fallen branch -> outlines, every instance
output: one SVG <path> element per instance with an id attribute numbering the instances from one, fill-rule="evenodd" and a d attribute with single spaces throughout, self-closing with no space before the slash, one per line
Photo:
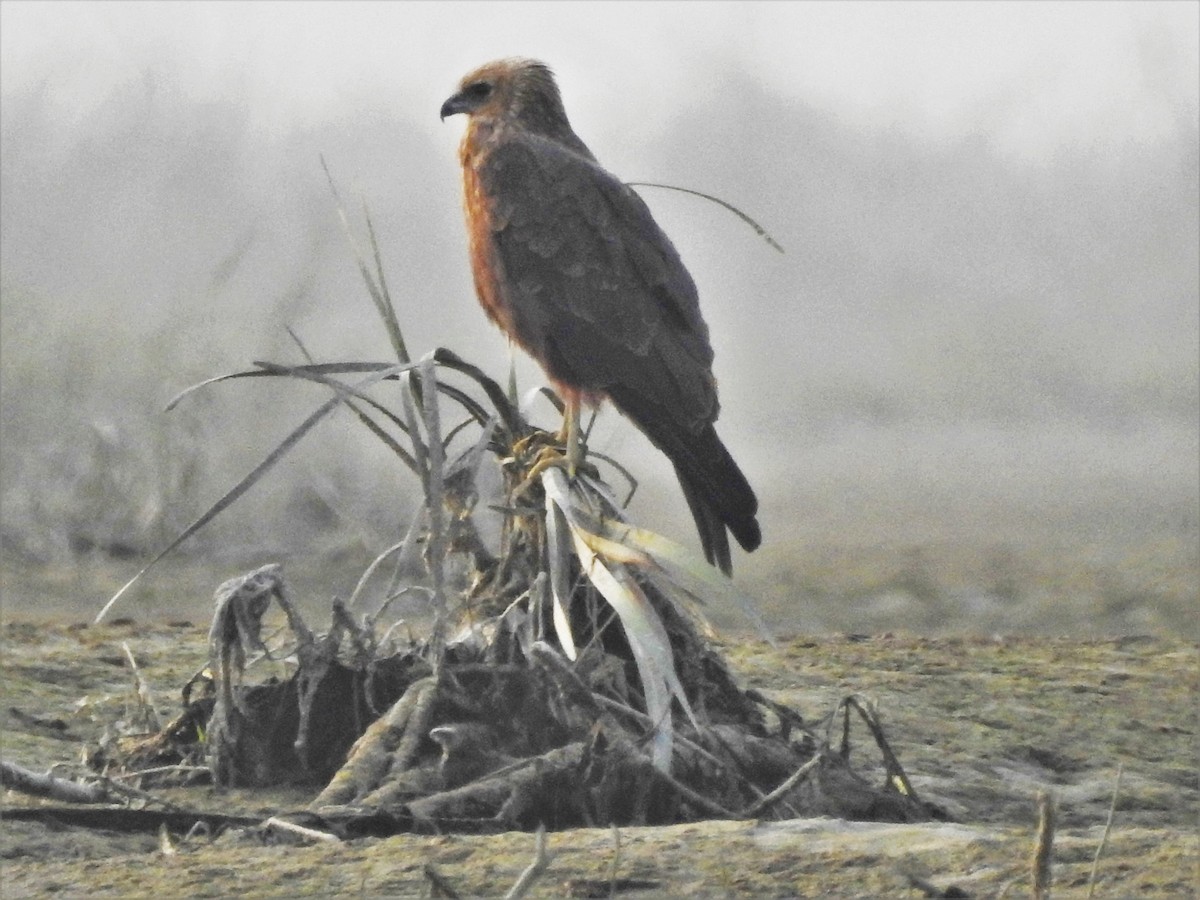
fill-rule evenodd
<path id="1" fill-rule="evenodd" d="M 309 840 L 333 843 L 341 843 L 340 838 L 333 834 L 302 826 L 277 817 L 272 816 L 263 822 L 262 826 L 264 830 L 275 829 Z"/>
<path id="2" fill-rule="evenodd" d="M 460 900 L 460 895 L 432 863 L 426 863 L 424 867 L 423 872 L 430 885 L 429 897 L 434 898 L 443 898 L 443 900 Z"/>
<path id="3" fill-rule="evenodd" d="M 88 828 L 125 833 L 156 834 L 164 824 L 174 833 L 185 834 L 200 826 L 210 834 L 216 834 L 226 828 L 252 828 L 261 824 L 262 818 L 183 809 L 164 810 L 132 809 L 120 807 L 54 806 L 41 806 L 26 808 L 6 808 L 3 815 L 6 821 L 28 821 L 49 824 L 56 828 L 66 826 Z"/>
<path id="4" fill-rule="evenodd" d="M 92 803 L 103 803 L 110 799 L 110 793 L 107 785 L 96 782 L 82 782 L 61 778 L 52 774 L 52 769 L 40 774 L 11 762 L 0 761 L 0 784 L 5 788 L 36 796 L 45 796 L 62 802 L 83 804 Z"/>
<path id="5" fill-rule="evenodd" d="M 1043 900 L 1048 897 L 1053 878 L 1052 867 L 1052 854 L 1055 829 L 1055 806 L 1053 797 L 1047 791 L 1038 791 L 1037 798 L 1039 817 L 1038 828 L 1032 864 L 1033 897 L 1037 900 Z"/>
<path id="6" fill-rule="evenodd" d="M 818 753 L 800 767 L 797 771 L 774 790 L 751 805 L 741 814 L 742 818 L 748 819 L 757 817 L 760 813 L 784 797 L 815 769 L 821 763 L 822 755 Z"/>
<path id="7" fill-rule="evenodd" d="M 1123 772 L 1123 764 L 1119 764 L 1114 785 L 1112 798 L 1101 840 L 1097 848 L 1089 878 L 1087 896 L 1088 900 L 1094 897 L 1100 861 L 1108 843 L 1115 816 L 1116 808 Z"/>
<path id="8" fill-rule="evenodd" d="M 142 675 L 133 653 L 127 642 L 122 641 L 121 647 L 130 668 L 133 677 L 135 691 L 142 719 L 146 731 L 155 732 L 160 731 L 162 726 L 157 714 L 153 695 L 148 684 Z"/>
<path id="9" fill-rule="evenodd" d="M 534 883 L 549 866 L 555 856 L 547 851 L 546 831 L 544 826 L 539 826 L 536 832 L 535 841 L 535 858 L 524 871 L 505 896 L 505 900 L 519 900 L 526 895 Z"/>

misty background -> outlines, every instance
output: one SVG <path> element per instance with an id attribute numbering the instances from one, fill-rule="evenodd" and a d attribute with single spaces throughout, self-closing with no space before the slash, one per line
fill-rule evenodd
<path id="1" fill-rule="evenodd" d="M 606 167 L 625 180 L 666 182 L 712 193 L 752 215 L 787 249 L 782 256 L 719 206 L 675 192 L 641 191 L 696 279 L 717 355 L 722 436 L 760 494 L 765 547 L 734 559 L 738 580 L 789 627 L 1192 630 L 1200 565 L 1200 137 L 1200 6 L 1189 3 L 568 3 L 34 3 L 0 2 L 0 517 L 7 612 L 35 610 L 45 597 L 24 573 L 103 570 L 95 585 L 72 581 L 72 600 L 87 611 L 220 496 L 326 398 L 316 386 L 248 381 L 212 386 L 164 413 L 165 402 L 188 385 L 259 361 L 302 362 L 289 327 L 318 360 L 389 360 L 388 344 L 359 276 L 318 157 L 323 156 L 352 214 L 368 203 L 405 336 L 414 356 L 445 345 L 503 381 L 513 356 L 476 304 L 467 265 L 457 150 L 464 120 L 438 121 L 437 110 L 465 72 L 497 56 L 536 56 L 555 68 L 574 128 Z M 416 484 L 345 411 L 324 423 L 273 474 L 181 551 L 207 563 L 206 587 L 262 561 L 336 560 L 350 548 L 369 558 L 393 542 L 418 500 Z M 692 527 L 668 464 L 614 411 L 602 412 L 591 446 L 620 458 L 642 482 L 631 511 L 640 522 L 694 546 Z M 362 567 L 328 564 L 299 591 L 348 593 Z M 133 607 L 147 615 L 178 601 L 151 578 Z M 536 366 L 515 358 L 522 389 L 542 383 Z"/>

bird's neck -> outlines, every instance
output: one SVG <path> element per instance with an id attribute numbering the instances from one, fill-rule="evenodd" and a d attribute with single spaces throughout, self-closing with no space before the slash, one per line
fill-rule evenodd
<path id="1" fill-rule="evenodd" d="M 465 169 L 471 167 L 503 138 L 503 133 L 509 127 L 504 121 L 488 117 L 476 117 L 471 118 L 460 145 L 460 161 Z"/>

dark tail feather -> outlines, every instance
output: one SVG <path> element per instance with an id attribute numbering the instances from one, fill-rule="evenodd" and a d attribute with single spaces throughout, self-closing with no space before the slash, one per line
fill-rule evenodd
<path id="1" fill-rule="evenodd" d="M 724 522 L 720 519 L 683 473 L 677 469 L 677 474 L 682 490 L 695 522 L 705 557 L 708 562 L 717 566 L 727 575 L 732 575 L 732 565 L 727 530 Z"/>
<path id="2" fill-rule="evenodd" d="M 745 551 L 753 551 L 761 544 L 761 531 L 756 519 L 757 499 L 744 475 L 711 426 L 704 433 L 685 445 L 663 449 L 673 461 L 680 484 L 696 524 L 706 559 L 729 575 L 732 569 L 727 528 Z"/>
<path id="3" fill-rule="evenodd" d="M 747 552 L 755 550 L 761 543 L 761 533 L 756 517 L 759 502 L 747 480 L 710 423 L 698 434 L 690 432 L 662 413 L 661 408 L 648 402 L 641 393 L 616 385 L 609 387 L 609 395 L 614 403 L 673 463 L 683 492 L 695 521 L 706 559 L 729 575 L 732 567 L 727 529 Z"/>

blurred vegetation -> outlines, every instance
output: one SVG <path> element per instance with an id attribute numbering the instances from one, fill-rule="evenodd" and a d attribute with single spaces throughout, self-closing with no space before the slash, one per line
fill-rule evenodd
<path id="1" fill-rule="evenodd" d="M 1200 423 L 1200 148 L 1194 122 L 1182 121 L 1175 139 L 1096 155 L 1076 151 L 1038 165 L 1007 160 L 981 140 L 930 148 L 897 133 L 865 134 L 827 114 L 774 95 L 739 71 L 716 65 L 709 81 L 633 158 L 614 132 L 589 137 L 602 159 L 626 177 L 695 184 L 753 213 L 790 251 L 778 259 L 731 218 L 694 199 L 647 191 L 647 199 L 698 280 L 717 349 L 725 434 L 765 501 L 765 549 L 739 566 L 739 577 L 786 621 L 807 627 L 941 627 L 948 621 L 998 628 L 1099 628 L 1111 609 L 1116 629 L 1172 629 L 1200 586 Z M 494 373 L 507 367 L 506 349 L 477 312 L 465 264 L 454 153 L 396 110 L 425 108 L 411 95 L 363 103 L 352 130 L 335 121 L 270 135 L 234 104 L 202 103 L 176 92 L 164 75 L 125 84 L 83 122 L 53 120 L 42 94 L 6 97 L 0 147 L 0 525 L 7 581 L 22 567 L 60 567 L 152 553 L 205 508 L 299 422 L 295 393 L 232 389 L 164 415 L 161 406 L 183 386 L 258 357 L 301 363 L 284 325 L 334 358 L 386 358 L 315 163 L 320 151 L 371 200 L 412 347 L 450 346 Z M 377 553 L 417 501 L 365 439 L 349 438 L 339 417 L 183 552 L 309 563 L 312 555 Z M 632 513 L 665 534 L 689 534 L 683 502 L 666 488 L 670 471 L 614 413 L 602 415 L 595 446 L 627 460 L 644 482 Z M 914 548 L 939 560 L 917 577 L 900 562 Z M 520 361 L 522 384 L 538 377 Z"/>

